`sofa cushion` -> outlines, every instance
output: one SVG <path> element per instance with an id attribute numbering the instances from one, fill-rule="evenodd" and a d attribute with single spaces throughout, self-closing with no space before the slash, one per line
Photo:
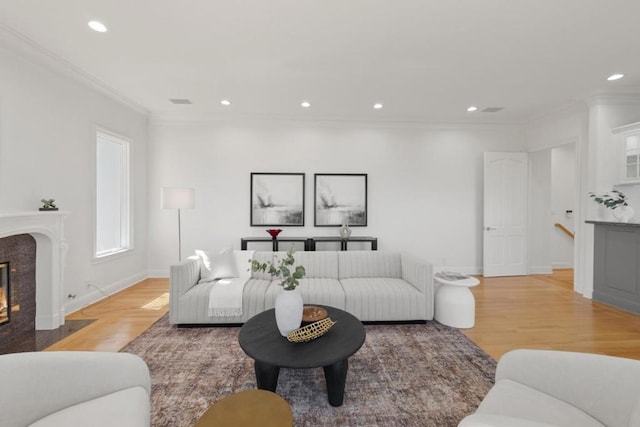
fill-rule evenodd
<path id="1" fill-rule="evenodd" d="M 323 251 L 321 252 L 298 252 L 294 253 L 295 262 L 293 267 L 300 265 L 304 266 L 306 274 L 304 278 L 327 278 L 338 279 L 338 259 L 337 252 L 333 251 Z"/>
<path id="2" fill-rule="evenodd" d="M 266 262 L 273 262 L 274 252 L 256 251 L 253 256 L 253 260 L 255 260 L 262 264 Z M 272 279 L 270 273 L 269 275 L 267 271 L 263 272 L 252 272 L 251 278 L 271 281 Z M 247 260 L 247 267 L 250 268 L 251 266 Z"/>
<path id="3" fill-rule="evenodd" d="M 358 278 L 402 278 L 402 270 L 401 257 L 400 253 L 361 251 L 345 251 L 337 253 L 338 259 L 339 279 Z"/>
<path id="4" fill-rule="evenodd" d="M 363 321 L 414 320 L 424 319 L 426 311 L 425 301 L 421 293 L 414 287 L 403 279 L 367 277 L 369 278 L 356 278 L 344 279 L 340 281 L 344 290 L 346 299 L 346 310 Z"/>
<path id="5" fill-rule="evenodd" d="M 303 303 L 307 305 L 326 305 L 345 310 L 345 294 L 342 286 L 337 279 L 324 278 L 305 278 L 300 281 L 299 289 L 303 299 Z M 275 280 L 269 288 L 265 297 L 265 310 L 275 307 L 275 301 L 277 297 L 282 291 L 282 287 Z"/>
<path id="6" fill-rule="evenodd" d="M 143 387 L 135 387 L 116 392 L 68 407 L 45 417 L 31 424 L 30 427 L 71 427 L 75 426 L 110 427 L 114 426 L 123 427 L 148 427 L 150 423 L 150 410 L 149 395 Z"/>
<path id="7" fill-rule="evenodd" d="M 601 423 L 586 413 L 573 406 L 550 395 L 514 381 L 504 379 L 498 381 L 485 397 L 477 410 L 477 414 L 494 414 L 548 424 L 560 427 L 604 427 Z"/>
<path id="8" fill-rule="evenodd" d="M 232 323 L 245 321 L 254 315 L 265 310 L 264 305 L 265 295 L 271 283 L 271 280 L 249 279 L 244 286 L 243 299 L 243 315 L 231 317 L 208 317 L 209 299 L 210 291 L 215 282 L 208 282 L 196 285 L 191 288 L 183 295 L 179 297 L 180 310 L 182 311 L 180 323 L 188 324 L 193 323 L 221 322 Z"/>
<path id="9" fill-rule="evenodd" d="M 558 427 L 551 424 L 527 420 L 521 418 L 517 418 L 493 414 L 475 413 L 464 418 L 458 425 L 458 427 L 535 427 Z"/>
<path id="10" fill-rule="evenodd" d="M 250 260 L 253 259 L 255 251 L 253 250 L 234 250 L 233 253 L 235 261 L 236 270 L 238 274 L 237 277 L 246 279 L 250 279 L 252 275 L 251 268 Z"/>

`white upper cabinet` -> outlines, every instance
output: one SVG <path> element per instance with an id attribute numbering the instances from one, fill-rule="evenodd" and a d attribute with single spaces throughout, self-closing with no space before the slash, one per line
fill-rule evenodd
<path id="1" fill-rule="evenodd" d="M 621 184 L 630 183 L 640 183 L 640 122 L 638 122 L 612 129 L 619 153 L 619 179 Z"/>

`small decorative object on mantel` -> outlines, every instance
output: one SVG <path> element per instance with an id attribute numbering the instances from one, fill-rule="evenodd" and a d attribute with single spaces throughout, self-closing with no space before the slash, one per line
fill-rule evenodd
<path id="1" fill-rule="evenodd" d="M 55 199 L 40 199 L 43 204 L 43 206 L 38 210 L 41 211 L 57 211 L 58 209 L 55 205 Z"/>
<path id="2" fill-rule="evenodd" d="M 273 239 L 276 239 L 278 235 L 279 235 L 282 230 L 283 229 L 267 229 L 266 231 L 270 234 Z"/>
<path id="3" fill-rule="evenodd" d="M 620 222 L 628 222 L 634 217 L 634 211 L 628 204 L 626 195 L 618 190 L 614 189 L 610 192 L 613 194 L 606 193 L 602 195 L 597 195 L 594 193 L 590 192 L 588 197 L 592 197 L 595 202 L 601 206 L 611 211 L 615 219 L 616 219 Z M 600 216 L 605 216 L 602 219 L 606 220 L 609 212 L 606 209 L 604 212 L 600 211 Z"/>
<path id="4" fill-rule="evenodd" d="M 277 265 L 271 262 L 260 263 L 258 260 L 250 260 L 252 272 L 266 272 L 274 278 L 280 278 L 283 289 L 276 298 L 275 305 L 275 317 L 278 328 L 282 336 L 286 337 L 288 333 L 295 329 L 299 328 L 302 322 L 303 308 L 303 299 L 297 287 L 299 284 L 299 280 L 305 276 L 306 272 L 304 267 L 299 265 L 293 269 L 295 260 L 293 255 L 295 251 L 293 245 L 284 258 L 280 259 Z"/>

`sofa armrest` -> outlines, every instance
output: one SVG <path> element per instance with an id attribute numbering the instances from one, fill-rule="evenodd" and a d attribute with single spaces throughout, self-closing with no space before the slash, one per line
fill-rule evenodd
<path id="1" fill-rule="evenodd" d="M 433 288 L 429 279 L 431 278 L 431 265 L 425 261 L 422 260 L 417 257 L 405 252 L 401 252 L 402 274 L 402 279 L 406 281 L 415 287 L 422 293 L 424 293 Z"/>
<path id="2" fill-rule="evenodd" d="M 433 276 L 431 264 L 415 256 L 406 252 L 401 252 L 402 278 L 421 292 L 425 297 L 427 319 L 432 319 L 434 314 L 434 299 Z"/>
<path id="3" fill-rule="evenodd" d="M 4 386 L 0 390 L 0 426 L 13 427 L 29 425 L 60 410 L 120 391 L 136 388 L 143 388 L 150 396 L 150 375 L 146 364 L 140 357 L 126 353 L 87 352 L 41 352 L 8 354 L 0 356 L 0 373 Z M 137 425 L 148 425 L 145 419 Z M 146 417 L 150 417 L 150 411 L 146 410 Z"/>
<path id="4" fill-rule="evenodd" d="M 637 421 L 640 414 L 640 361 L 636 360 L 593 354 L 544 350 L 514 350 L 503 355 L 498 364 L 496 372 L 496 382 L 506 378 L 520 383 L 573 405 L 606 425 L 632 425 L 632 419 Z"/>
<path id="5" fill-rule="evenodd" d="M 172 297 L 176 296 L 180 296 L 184 294 L 192 287 L 197 284 L 200 279 L 201 258 L 193 256 L 179 264 L 173 265 L 170 266 L 170 294 Z"/>

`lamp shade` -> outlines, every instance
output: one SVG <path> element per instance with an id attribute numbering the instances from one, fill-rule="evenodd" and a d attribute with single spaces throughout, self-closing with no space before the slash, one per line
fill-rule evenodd
<path id="1" fill-rule="evenodd" d="M 195 190 L 191 188 L 162 187 L 161 192 L 161 208 L 166 209 L 193 209 L 195 204 Z"/>

